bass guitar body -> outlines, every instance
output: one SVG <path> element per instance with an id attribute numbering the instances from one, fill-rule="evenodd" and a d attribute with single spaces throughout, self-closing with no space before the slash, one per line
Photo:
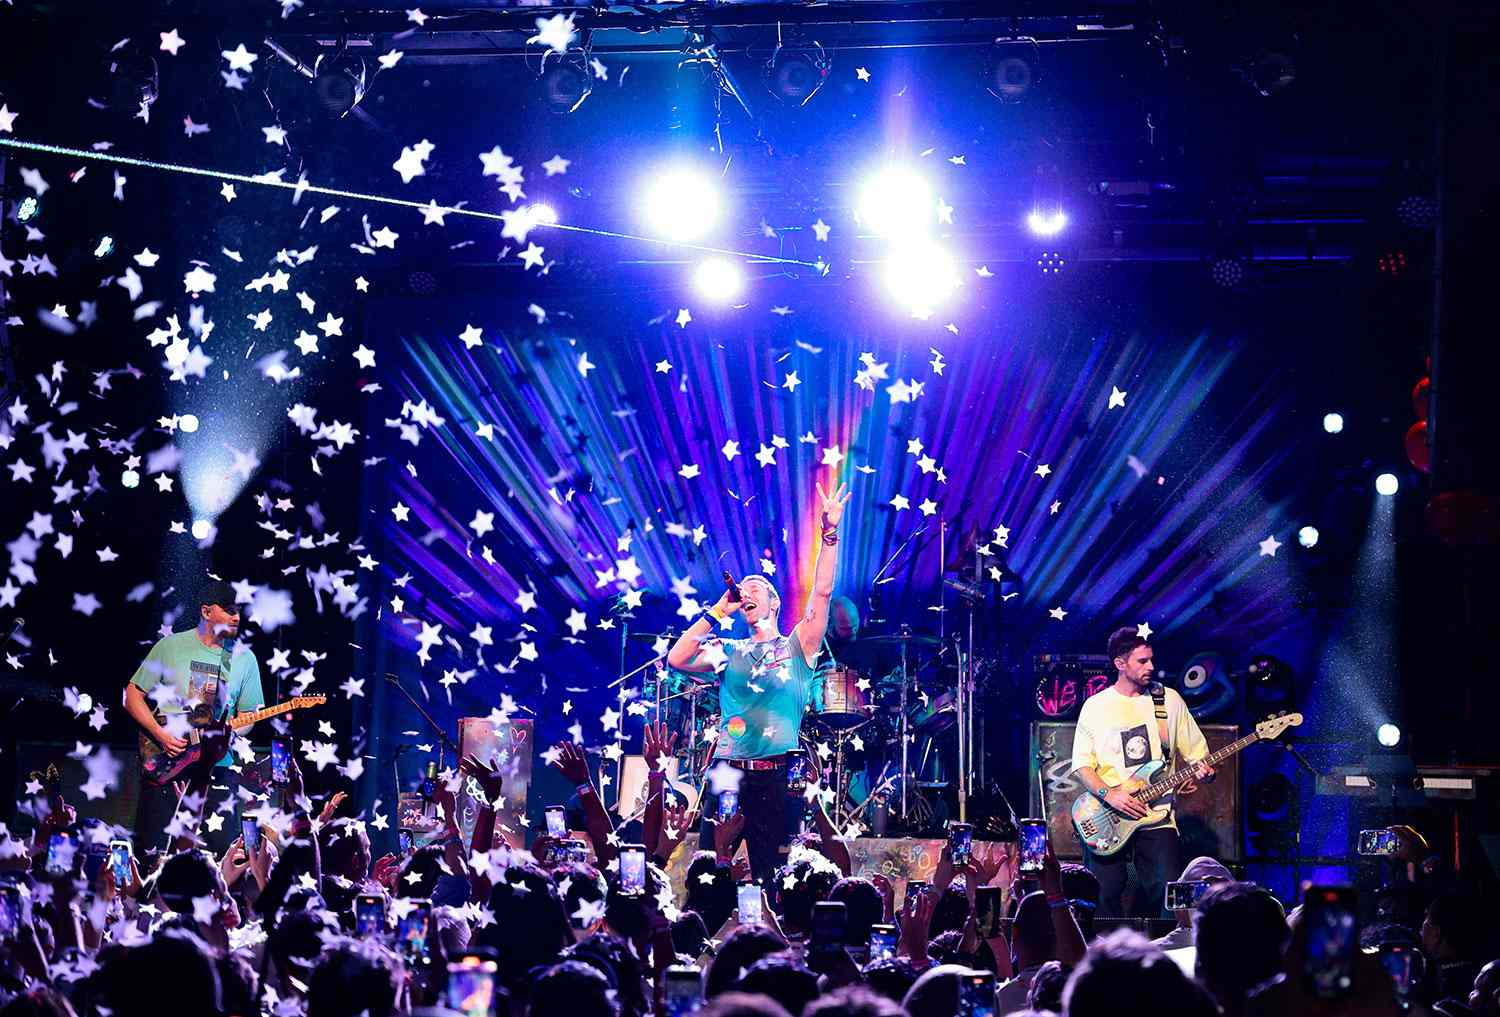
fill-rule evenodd
<path id="1" fill-rule="evenodd" d="M 1123 849 L 1136 829 L 1157 824 L 1166 819 L 1171 809 L 1170 803 L 1154 806 L 1142 819 L 1134 819 L 1119 812 L 1094 795 L 1086 792 L 1075 798 L 1071 808 L 1071 818 L 1080 841 L 1096 856 L 1108 857 Z M 1137 768 L 1134 774 L 1121 785 L 1122 790 L 1132 792 L 1145 788 L 1167 776 L 1164 761 L 1150 760 Z"/>

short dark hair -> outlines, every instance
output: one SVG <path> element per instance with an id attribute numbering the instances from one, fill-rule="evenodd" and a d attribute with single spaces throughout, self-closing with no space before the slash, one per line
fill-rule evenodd
<path id="1" fill-rule="evenodd" d="M 1062 995 L 1071 971 L 1058 960 L 1049 960 L 1043 964 L 1033 977 L 1027 998 L 1027 1006 L 1035 1010 L 1058 1013 L 1062 1013 Z"/>
<path id="2" fill-rule="evenodd" d="M 216 867 L 206 852 L 196 849 L 190 849 L 173 855 L 164 862 L 156 877 L 156 891 L 172 911 L 180 913 L 193 913 L 193 899 L 213 895 L 217 889 Z"/>
<path id="3" fill-rule="evenodd" d="M 800 1014 L 809 1003 L 818 998 L 818 977 L 797 959 L 786 954 L 773 954 L 759 960 L 745 971 L 736 985 L 736 991 L 767 996 L 783 1006 L 789 1014 Z"/>
<path id="4" fill-rule="evenodd" d="M 230 584 L 221 580 L 207 580 L 199 585 L 196 595 L 196 603 L 198 607 L 206 605 L 216 605 L 232 611 L 236 606 L 236 600 L 233 588 Z"/>
<path id="5" fill-rule="evenodd" d="M 1090 946 L 1084 959 L 1071 975 L 1063 992 L 1064 1012 L 1071 1017 L 1109 1017 L 1121 1013 L 1144 1013 L 1159 1007 L 1164 1000 L 1173 1000 L 1173 1013 L 1191 1017 L 1207 1017 L 1218 1012 L 1214 1002 L 1164 952 L 1133 930 L 1119 929 L 1097 940 Z"/>
<path id="6" fill-rule="evenodd" d="M 308 1017 L 351 1017 L 363 1013 L 371 1017 L 387 1017 L 395 1011 L 403 975 L 401 964 L 391 951 L 370 940 L 341 939 L 335 941 L 322 952 L 307 982 L 306 1011 Z"/>
<path id="7" fill-rule="evenodd" d="M 1107 652 L 1112 663 L 1116 658 L 1127 657 L 1139 646 L 1148 645 L 1148 640 L 1140 635 L 1138 627 L 1134 626 L 1125 626 L 1115 630 L 1110 634 L 1107 645 Z"/>
<path id="8" fill-rule="evenodd" d="M 896 1002 L 863 985 L 851 984 L 828 992 L 809 1004 L 803 1012 L 804 1017 L 904 1017 L 904 1013 Z"/>
<path id="9" fill-rule="evenodd" d="M 1196 977 L 1215 994 L 1243 998 L 1256 986 L 1273 978 L 1283 968 L 1283 951 L 1290 934 L 1281 906 L 1267 890 L 1252 882 L 1233 882 L 1213 887 L 1201 898 L 1196 907 L 1194 942 L 1196 949 Z"/>
<path id="10" fill-rule="evenodd" d="M 619 1013 L 619 1007 L 610 988 L 607 977 L 592 965 L 576 960 L 566 960 L 548 967 L 536 978 L 531 991 L 529 1012 L 537 1017 L 561 1017 L 565 1014 L 575 1017 L 612 1017 Z"/>

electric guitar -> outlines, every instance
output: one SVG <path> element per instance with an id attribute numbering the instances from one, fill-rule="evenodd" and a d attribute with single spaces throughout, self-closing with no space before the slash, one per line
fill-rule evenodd
<path id="1" fill-rule="evenodd" d="M 321 706 L 327 701 L 323 694 L 295 697 L 277 705 L 243 713 L 224 721 L 201 721 L 194 719 L 194 728 L 190 733 L 191 744 L 177 756 L 168 755 L 156 740 L 143 731 L 138 733 L 142 783 L 152 787 L 160 787 L 178 780 L 207 775 L 228 750 L 230 734 L 255 722 L 297 709 Z M 156 720 L 162 724 L 165 718 L 158 713 Z"/>
<path id="2" fill-rule="evenodd" d="M 1138 767 L 1120 787 L 1149 808 L 1147 815 L 1139 819 L 1130 818 L 1087 791 L 1078 795 L 1071 807 L 1071 819 L 1080 841 L 1097 856 L 1106 857 L 1122 851 L 1137 828 L 1158 824 L 1166 819 L 1172 807 L 1171 803 L 1152 805 L 1193 779 L 1195 767 L 1203 765 L 1214 766 L 1258 740 L 1270 740 L 1280 736 L 1287 728 L 1302 725 L 1302 714 L 1292 713 L 1279 715 L 1258 723 L 1253 732 L 1225 746 L 1189 767 L 1174 773 L 1165 773 L 1166 761 L 1151 760 Z"/>

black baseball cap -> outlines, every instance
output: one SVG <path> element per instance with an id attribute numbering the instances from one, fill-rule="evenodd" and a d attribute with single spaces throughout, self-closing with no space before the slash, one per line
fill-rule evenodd
<path id="1" fill-rule="evenodd" d="M 211 580 L 203 583 L 199 588 L 198 592 L 197 603 L 200 607 L 204 605 L 218 605 L 227 611 L 234 612 L 238 610 L 233 589 L 229 583 L 219 580 Z"/>

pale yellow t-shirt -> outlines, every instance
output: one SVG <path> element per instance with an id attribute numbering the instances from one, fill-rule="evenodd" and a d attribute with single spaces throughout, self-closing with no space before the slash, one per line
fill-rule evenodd
<path id="1" fill-rule="evenodd" d="M 1150 760 L 1163 758 L 1153 701 L 1148 693 L 1127 697 L 1111 686 L 1086 700 L 1080 713 L 1073 743 L 1072 772 L 1089 766 L 1111 787 L 1118 786 L 1142 764 Z M 1207 742 L 1180 695 L 1174 689 L 1165 688 L 1167 723 L 1174 752 L 1185 763 L 1194 763 L 1209 755 Z M 1169 811 L 1167 821 L 1158 825 L 1175 827 L 1174 814 Z"/>

